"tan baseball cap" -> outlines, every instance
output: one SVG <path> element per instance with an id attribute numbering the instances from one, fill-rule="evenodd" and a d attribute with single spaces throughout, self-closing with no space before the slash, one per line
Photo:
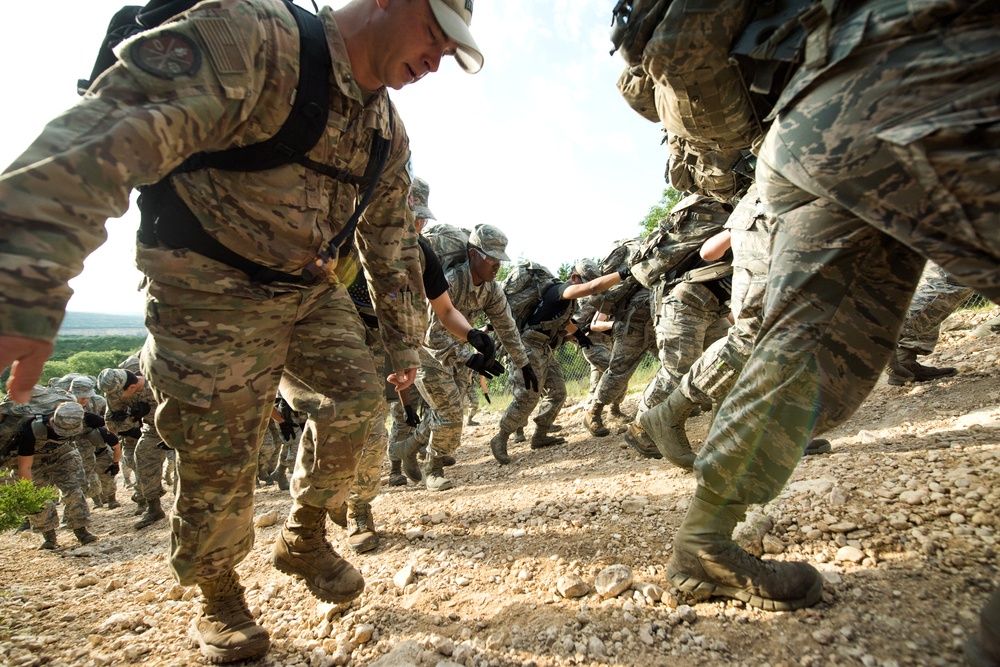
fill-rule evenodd
<path id="1" fill-rule="evenodd" d="M 484 60 L 482 54 L 471 33 L 470 29 L 472 18 L 474 0 L 428 0 L 434 15 L 442 29 L 447 35 L 459 45 L 455 57 L 461 67 L 470 74 L 476 73 L 482 68 Z"/>

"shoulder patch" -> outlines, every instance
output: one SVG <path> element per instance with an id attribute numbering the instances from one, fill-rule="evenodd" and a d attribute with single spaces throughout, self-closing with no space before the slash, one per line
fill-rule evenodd
<path id="1" fill-rule="evenodd" d="M 130 50 L 133 62 L 142 70 L 159 78 L 170 79 L 193 75 L 198 72 L 201 64 L 201 53 L 197 46 L 188 36 L 167 29 L 153 36 L 141 37 L 131 45 Z"/>

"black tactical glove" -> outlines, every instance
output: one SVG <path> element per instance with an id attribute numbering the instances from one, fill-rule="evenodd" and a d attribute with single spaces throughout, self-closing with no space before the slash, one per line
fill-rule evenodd
<path id="1" fill-rule="evenodd" d="M 140 438 L 142 433 L 141 428 L 137 427 L 132 427 L 134 428 L 119 432 L 119 435 L 129 437 L 136 439 Z"/>
<path id="2" fill-rule="evenodd" d="M 166 451 L 170 451 L 171 449 L 172 448 L 163 441 L 158 442 L 155 448 Z"/>
<path id="3" fill-rule="evenodd" d="M 500 363 L 491 357 L 487 358 L 482 354 L 477 353 L 468 359 L 465 363 L 467 367 L 488 378 L 496 377 L 502 374 L 505 369 Z"/>
<path id="4" fill-rule="evenodd" d="M 112 477 L 116 475 L 120 472 L 120 467 L 119 463 L 113 462 L 108 466 L 104 472 L 112 476 Z"/>
<path id="5" fill-rule="evenodd" d="M 93 429 L 100 428 L 105 426 L 105 420 L 102 416 L 87 412 L 84 417 L 84 422 L 86 426 Z"/>
<path id="6" fill-rule="evenodd" d="M 150 413 L 151 407 L 147 402 L 141 401 L 133 406 L 129 411 L 130 416 L 137 422 Z"/>
<path id="7" fill-rule="evenodd" d="M 619 277 L 623 281 L 632 276 L 632 273 L 630 267 L 626 267 L 618 271 Z"/>
<path id="8" fill-rule="evenodd" d="M 116 410 L 109 413 L 108 418 L 113 421 L 124 421 L 129 415 L 128 410 Z"/>
<path id="9" fill-rule="evenodd" d="M 420 424 L 420 419 L 416 411 L 412 406 L 408 404 L 404 406 L 405 414 L 405 423 L 409 426 L 415 428 Z"/>
<path id="10" fill-rule="evenodd" d="M 482 331 L 474 328 L 469 331 L 467 337 L 467 341 L 480 353 L 485 357 L 489 359 L 494 358 L 496 350 L 492 338 Z"/>
<path id="11" fill-rule="evenodd" d="M 590 348 L 593 344 L 592 342 L 582 329 L 573 333 L 574 338 L 580 347 L 584 349 Z"/>
<path id="12" fill-rule="evenodd" d="M 112 447 L 116 445 L 120 442 L 119 436 L 106 429 L 102 427 L 98 430 L 103 440 L 107 445 Z"/>
<path id="13" fill-rule="evenodd" d="M 524 382 L 526 388 L 532 391 L 538 392 L 538 379 L 533 369 L 529 363 L 521 369 Z"/>
<path id="14" fill-rule="evenodd" d="M 290 421 L 285 421 L 279 424 L 279 428 L 282 438 L 286 441 L 291 441 L 295 436 L 295 425 Z"/>

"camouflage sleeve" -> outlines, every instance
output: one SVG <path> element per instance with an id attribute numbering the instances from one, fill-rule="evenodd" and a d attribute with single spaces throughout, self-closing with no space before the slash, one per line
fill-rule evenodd
<path id="1" fill-rule="evenodd" d="M 409 158 L 408 139 L 402 123 L 397 114 L 391 154 L 384 173 L 372 201 L 359 224 L 355 238 L 379 322 L 379 333 L 396 370 L 419 367 L 418 349 L 427 326 L 421 259 L 421 255 L 413 222 L 413 214 L 407 200 L 410 182 L 406 165 Z"/>
<path id="2" fill-rule="evenodd" d="M 513 368 L 521 368 L 529 363 L 527 354 L 502 288 L 494 282 L 491 291 L 483 305 L 483 308 L 504 348 L 510 356 Z"/>
<path id="3" fill-rule="evenodd" d="M 133 427 L 131 418 L 127 416 L 127 406 L 119 400 L 109 399 L 107 405 L 104 416 L 105 418 L 105 426 L 112 432 L 118 434 Z"/>
<path id="4" fill-rule="evenodd" d="M 264 29 L 253 11 L 237 11 L 241 0 L 210 2 L 188 17 L 135 37 L 119 48 L 119 60 L 79 103 L 50 122 L 24 153 L 0 177 L 0 329 L 0 333 L 52 341 L 71 293 L 67 282 L 82 271 L 84 258 L 106 240 L 105 220 L 120 216 L 128 207 L 130 190 L 137 185 L 156 182 L 195 151 L 225 148 L 254 105 L 267 73 L 263 69 Z M 238 36 L 227 72 L 223 72 L 210 44 L 203 39 L 220 20 L 230 22 L 230 32 Z M 153 40 L 167 31 L 177 49 L 188 49 L 176 62 L 155 58 Z M 164 72 L 165 63 L 175 68 Z"/>

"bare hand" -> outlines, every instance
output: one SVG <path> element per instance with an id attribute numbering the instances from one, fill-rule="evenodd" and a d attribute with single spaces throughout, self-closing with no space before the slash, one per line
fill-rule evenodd
<path id="1" fill-rule="evenodd" d="M 412 385 L 416 378 L 417 368 L 408 368 L 401 371 L 397 371 L 387 377 L 387 381 L 395 386 L 396 392 L 398 393 L 406 389 Z"/>
<path id="2" fill-rule="evenodd" d="M 27 403 L 31 398 L 33 386 L 38 382 L 44 365 L 52 353 L 54 345 L 50 342 L 16 336 L 0 336 L 0 370 L 11 365 L 11 374 L 7 384 L 7 389 L 12 399 L 18 403 Z"/>

